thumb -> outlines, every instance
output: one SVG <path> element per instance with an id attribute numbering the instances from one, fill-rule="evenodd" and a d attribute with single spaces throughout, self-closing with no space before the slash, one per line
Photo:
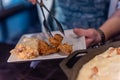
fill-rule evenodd
<path id="1" fill-rule="evenodd" d="M 86 30 L 84 29 L 78 28 L 74 28 L 73 31 L 76 35 L 81 36 L 86 36 Z"/>

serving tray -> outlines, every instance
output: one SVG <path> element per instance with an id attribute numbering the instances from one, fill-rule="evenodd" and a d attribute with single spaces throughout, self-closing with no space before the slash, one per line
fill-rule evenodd
<path id="1" fill-rule="evenodd" d="M 86 49 L 85 39 L 84 36 L 80 37 L 76 37 L 76 35 L 74 34 L 72 29 L 68 30 L 65 30 L 65 36 L 62 37 L 64 37 L 63 42 L 66 42 L 72 45 L 73 45 L 73 51 L 79 50 L 82 49 Z M 51 54 L 43 56 L 39 56 L 35 58 L 31 59 L 25 59 L 27 60 L 21 59 L 19 59 L 15 54 L 11 54 L 8 59 L 7 62 L 11 63 L 16 62 L 21 62 L 32 61 L 43 60 L 56 59 L 65 58 L 69 55 L 67 55 L 63 53 L 55 53 Z M 26 34 L 21 37 L 17 44 L 19 44 L 23 39 L 24 41 L 24 37 L 25 38 L 31 37 L 30 38 L 32 37 L 37 38 L 43 40 L 47 42 L 48 38 L 46 34 L 44 33 L 35 33 L 31 34 Z M 63 35 L 58 31 L 53 31 L 52 33 L 53 35 L 58 33 L 59 34 Z"/>

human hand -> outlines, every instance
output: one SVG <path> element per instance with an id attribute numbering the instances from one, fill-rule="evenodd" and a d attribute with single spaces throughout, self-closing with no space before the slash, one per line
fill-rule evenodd
<path id="1" fill-rule="evenodd" d="M 101 40 L 101 39 L 100 35 L 98 31 L 92 28 L 88 29 L 75 28 L 74 30 L 73 28 L 73 31 L 76 35 L 81 36 L 85 36 L 86 46 L 89 47 L 94 45 L 100 42 Z"/>
<path id="2" fill-rule="evenodd" d="M 33 4 L 36 4 L 36 0 L 27 0 Z"/>

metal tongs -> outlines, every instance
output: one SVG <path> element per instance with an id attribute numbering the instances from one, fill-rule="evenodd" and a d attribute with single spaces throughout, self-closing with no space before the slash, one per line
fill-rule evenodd
<path id="1" fill-rule="evenodd" d="M 64 35 L 65 35 L 64 32 L 64 31 L 60 23 L 50 12 L 45 5 L 44 6 L 43 0 L 40 1 L 40 2 L 37 0 L 37 2 L 39 5 L 41 9 L 44 20 L 43 19 L 43 24 L 47 33 L 47 34 L 49 37 L 53 37 L 53 36 L 49 28 L 46 18 L 44 13 L 43 9 L 44 7 L 49 14 L 55 21 L 57 25 L 60 32 Z"/>

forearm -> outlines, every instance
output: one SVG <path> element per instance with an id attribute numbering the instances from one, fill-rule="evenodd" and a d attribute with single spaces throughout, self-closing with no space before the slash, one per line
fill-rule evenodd
<path id="1" fill-rule="evenodd" d="M 119 32 L 120 34 L 120 9 L 118 10 L 105 22 L 100 28 L 104 33 L 105 35 L 105 40 L 108 40 L 112 37 L 118 34 Z"/>

